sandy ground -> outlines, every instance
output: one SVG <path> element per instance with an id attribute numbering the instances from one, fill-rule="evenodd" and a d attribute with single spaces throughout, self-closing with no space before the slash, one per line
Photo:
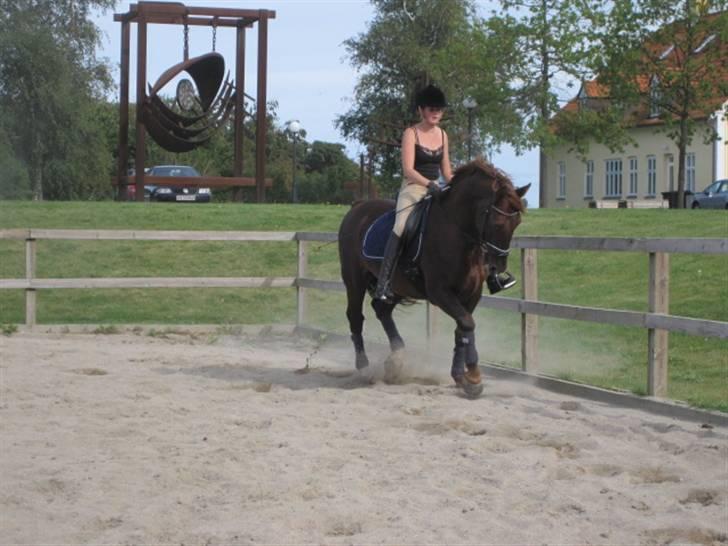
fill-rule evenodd
<path id="1" fill-rule="evenodd" d="M 728 544 L 728 431 L 562 396 L 505 380 L 488 379 L 484 394 L 477 402 L 461 398 L 446 379 L 429 371 L 426 355 L 408 352 L 408 369 L 420 377 L 397 385 L 375 384 L 352 372 L 352 348 L 282 336 L 269 339 L 223 335 L 92 335 L 22 333 L 0 337 L 0 544 L 587 544 Z M 379 368 L 386 354 L 369 353 Z M 440 371 L 447 373 L 448 362 L 438 362 Z"/>

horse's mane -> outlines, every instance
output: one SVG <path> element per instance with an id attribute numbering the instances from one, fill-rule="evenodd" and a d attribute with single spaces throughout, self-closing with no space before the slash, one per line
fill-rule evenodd
<path id="1" fill-rule="evenodd" d="M 462 180 L 476 176 L 480 178 L 484 177 L 491 181 L 491 189 L 495 195 L 496 202 L 502 198 L 506 198 L 508 202 L 515 211 L 525 212 L 525 208 L 521 199 L 516 192 L 514 184 L 508 175 L 493 165 L 481 159 L 476 159 L 457 168 L 452 177 L 451 184 L 456 184 Z"/>

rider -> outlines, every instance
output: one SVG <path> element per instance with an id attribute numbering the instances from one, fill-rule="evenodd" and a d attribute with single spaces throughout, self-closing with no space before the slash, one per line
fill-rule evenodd
<path id="1" fill-rule="evenodd" d="M 439 183 L 441 176 L 448 184 L 453 176 L 449 156 L 447 134 L 439 126 L 444 110 L 447 105 L 444 93 L 435 85 L 428 85 L 417 94 L 416 105 L 421 121 L 403 132 L 401 147 L 401 155 L 403 174 L 403 179 L 396 205 L 396 216 L 394 226 L 386 245 L 374 298 L 391 302 L 395 296 L 390 287 L 400 248 L 400 240 L 407 219 L 414 205 L 428 195 L 438 194 L 441 190 Z"/>

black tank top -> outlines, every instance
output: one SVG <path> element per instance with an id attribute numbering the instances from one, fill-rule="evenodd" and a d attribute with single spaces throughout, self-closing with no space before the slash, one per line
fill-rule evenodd
<path id="1" fill-rule="evenodd" d="M 416 127 L 414 127 L 416 141 L 415 146 L 415 154 L 414 169 L 423 176 L 429 180 L 437 180 L 440 175 L 440 168 L 444 153 L 444 145 L 442 145 L 436 150 L 432 150 L 423 146 L 419 142 L 418 133 Z M 444 144 L 444 132 L 442 136 Z"/>

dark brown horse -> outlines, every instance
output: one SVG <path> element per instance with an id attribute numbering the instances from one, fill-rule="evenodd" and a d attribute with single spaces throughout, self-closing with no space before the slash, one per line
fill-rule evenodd
<path id="1" fill-rule="evenodd" d="M 406 276 L 400 263 L 393 277 L 392 287 L 397 297 L 393 303 L 373 299 L 372 306 L 387 335 L 393 353 L 403 348 L 404 343 L 392 318 L 394 307 L 404 299 L 426 299 L 456 320 L 455 345 L 451 374 L 456 383 L 472 396 L 480 395 L 482 388 L 474 333 L 475 325 L 472 314 L 481 296 L 483 283 L 487 279 L 492 293 L 502 288 L 500 281 L 506 271 L 510 242 L 524 209 L 521 198 L 531 185 L 516 189 L 506 175 L 491 165 L 480 161 L 474 161 L 457 169 L 447 190 L 433 200 L 427 221 L 426 234 L 419 260 L 420 276 Z M 357 370 L 368 366 L 362 334 L 364 318 L 362 309 L 365 292 L 374 289 L 381 261 L 364 258 L 362 244 L 367 229 L 378 218 L 395 207 L 392 200 L 370 200 L 356 203 L 343 219 L 339 231 L 339 251 L 342 276 L 347 292 L 347 316 L 355 349 Z"/>

